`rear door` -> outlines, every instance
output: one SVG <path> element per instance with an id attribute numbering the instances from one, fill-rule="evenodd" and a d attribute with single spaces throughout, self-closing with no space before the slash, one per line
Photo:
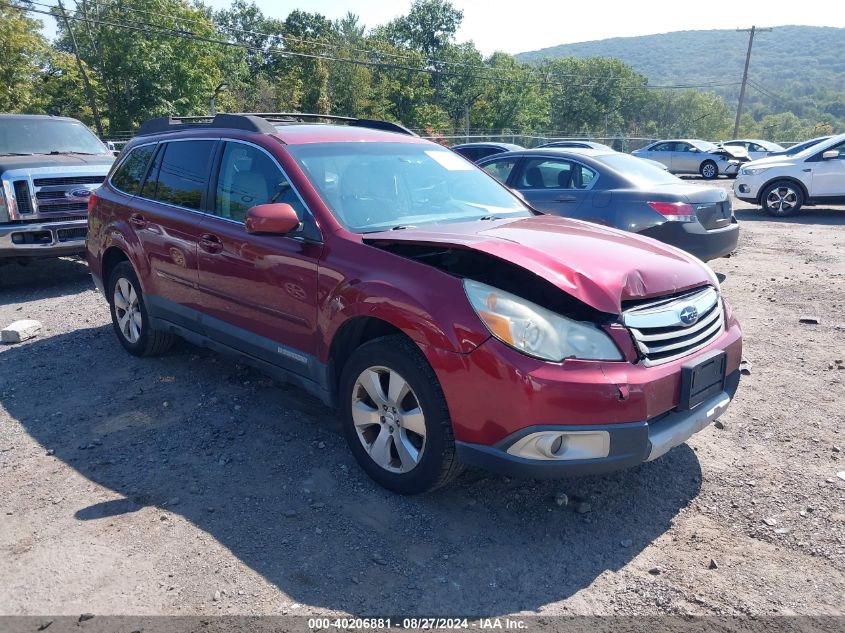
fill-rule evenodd
<path id="1" fill-rule="evenodd" d="M 317 299 L 317 267 L 322 248 L 321 235 L 311 214 L 276 160 L 264 149 L 248 143 L 229 140 L 222 146 L 214 167 L 207 216 L 203 224 L 199 240 L 198 266 L 204 326 L 208 335 L 222 343 L 299 374 L 309 376 L 315 371 Z M 289 235 L 255 235 L 246 233 L 244 224 L 248 208 L 270 202 L 288 203 L 296 210 L 302 222 L 301 229 Z"/>
<path id="2" fill-rule="evenodd" d="M 702 161 L 701 153 L 694 150 L 693 146 L 689 143 L 685 142 L 676 142 L 673 147 L 670 170 L 677 173 L 694 173 L 698 172 L 700 164 Z"/>
<path id="3" fill-rule="evenodd" d="M 211 162 L 217 142 L 213 140 L 181 140 L 160 143 L 138 196 L 132 200 L 132 207 L 128 214 L 128 221 L 139 241 L 149 272 L 146 278 L 145 290 L 147 303 L 156 315 L 191 328 L 196 326 L 195 314 L 190 311 L 198 306 L 197 246 Z"/>
<path id="4" fill-rule="evenodd" d="M 579 218 L 580 214 L 579 210 L 595 182 L 597 174 L 592 170 L 574 161 L 563 158 L 543 157 L 530 157 L 523 160 L 518 173 L 511 180 L 513 187 L 521 192 L 530 203 L 538 209 L 549 213 L 566 217 Z"/>

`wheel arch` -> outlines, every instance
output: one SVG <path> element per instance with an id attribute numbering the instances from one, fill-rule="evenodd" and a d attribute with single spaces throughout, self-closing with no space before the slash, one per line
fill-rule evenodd
<path id="1" fill-rule="evenodd" d="M 763 194 L 770 186 L 777 182 L 789 182 L 797 185 L 800 189 L 804 199 L 804 205 L 809 201 L 809 193 L 805 184 L 801 180 L 791 176 L 783 176 L 781 177 L 775 177 L 770 179 L 759 188 L 757 196 L 757 204 L 762 206 Z"/>
<path id="2" fill-rule="evenodd" d="M 105 250 L 102 257 L 102 262 L 101 266 L 102 278 L 104 286 L 108 283 L 112 272 L 119 263 L 125 261 L 130 262 L 129 256 L 120 246 L 112 245 Z"/>
<path id="3" fill-rule="evenodd" d="M 401 335 L 416 345 L 412 338 L 395 325 L 379 317 L 364 315 L 353 317 L 345 321 L 336 331 L 329 346 L 329 375 L 331 392 L 336 402 L 338 383 L 344 367 L 354 351 L 362 345 L 370 341 L 384 336 Z"/>

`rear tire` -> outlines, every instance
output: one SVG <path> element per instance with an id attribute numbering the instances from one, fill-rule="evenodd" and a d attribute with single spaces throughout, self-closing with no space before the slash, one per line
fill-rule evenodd
<path id="1" fill-rule="evenodd" d="M 711 180 L 717 178 L 719 174 L 719 169 L 715 162 L 711 160 L 707 160 L 702 163 L 699 170 L 702 177 L 707 180 Z"/>
<path id="2" fill-rule="evenodd" d="M 362 469 L 378 484 L 399 494 L 416 494 L 434 490 L 451 482 L 463 469 L 457 459 L 451 422 L 445 397 L 433 370 L 415 343 L 400 334 L 373 339 L 354 351 L 343 368 L 339 382 L 338 399 L 343 419 L 343 431 L 350 449 Z"/>
<path id="3" fill-rule="evenodd" d="M 174 340 L 174 335 L 153 328 L 145 303 L 139 280 L 133 268 L 129 262 L 124 261 L 116 265 L 111 273 L 106 291 L 115 332 L 120 343 L 129 353 L 139 357 L 161 355 L 170 348 Z"/>
<path id="4" fill-rule="evenodd" d="M 793 216 L 799 212 L 804 202 L 804 197 L 802 189 L 796 183 L 789 181 L 777 181 L 766 187 L 761 195 L 760 200 L 762 208 L 771 216 L 780 218 Z"/>

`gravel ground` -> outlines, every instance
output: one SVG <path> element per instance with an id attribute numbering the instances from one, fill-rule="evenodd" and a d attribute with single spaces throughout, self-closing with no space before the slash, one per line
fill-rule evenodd
<path id="1" fill-rule="evenodd" d="M 444 615 L 569 614 L 842 614 L 845 603 L 845 386 L 845 211 L 813 208 L 792 221 L 773 221 L 747 206 L 737 205 L 743 233 L 738 253 L 713 265 L 727 277 L 722 289 L 744 325 L 747 357 L 755 364 L 724 419 L 654 463 L 609 476 L 549 482 L 511 480 L 472 470 L 445 492 L 404 499 L 376 487 L 355 466 L 330 411 L 315 400 L 215 354 L 182 343 L 162 358 L 138 360 L 126 354 L 113 336 L 105 301 L 95 292 L 84 264 L 67 258 L 0 270 L 0 325 L 21 318 L 38 318 L 45 326 L 38 338 L 0 351 L 0 614 L 440 614 Z M 798 323 L 805 315 L 819 319 L 818 325 Z M 555 503 L 562 492 L 569 503 Z"/>

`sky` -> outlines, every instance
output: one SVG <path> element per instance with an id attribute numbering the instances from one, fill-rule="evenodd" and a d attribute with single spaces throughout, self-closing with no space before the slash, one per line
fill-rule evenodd
<path id="1" fill-rule="evenodd" d="M 488 55 L 498 50 L 513 54 L 567 43 L 686 30 L 726 29 L 747 28 L 753 25 L 764 27 L 788 24 L 845 27 L 845 2 L 838 0 L 744 0 L 729 3 L 707 2 L 693 4 L 690 0 L 559 0 L 452 0 L 454 6 L 464 11 L 463 25 L 458 34 L 458 41 L 472 40 L 483 54 Z M 412 0 L 356 0 L 349 2 L 333 0 L 255 0 L 265 14 L 283 19 L 294 8 L 321 13 L 331 19 L 340 18 L 349 11 L 356 13 L 367 27 L 377 26 L 407 12 Z M 229 6 L 228 0 L 205 0 L 217 9 Z"/>

